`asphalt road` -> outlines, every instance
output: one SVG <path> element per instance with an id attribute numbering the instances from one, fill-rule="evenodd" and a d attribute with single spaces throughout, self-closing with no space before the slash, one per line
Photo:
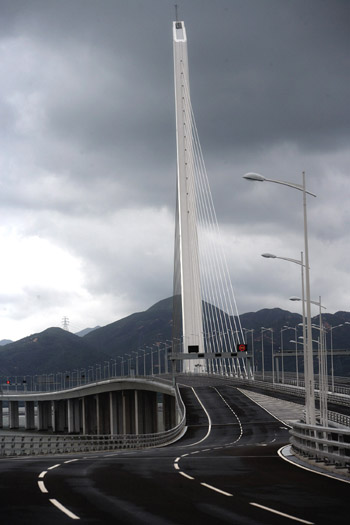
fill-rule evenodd
<path id="1" fill-rule="evenodd" d="M 0 458 L 0 484 L 1 522 L 15 524 L 66 524 L 75 520 L 89 524 L 175 524 L 184 525 L 196 523 L 205 524 L 282 524 L 292 523 L 341 524 L 348 523 L 350 484 L 328 478 L 299 468 L 281 459 L 276 451 L 288 442 L 288 429 L 235 388 L 220 383 L 210 386 L 183 386 L 182 390 L 188 413 L 188 430 L 185 436 L 173 445 L 157 449 L 138 451 L 128 451 L 70 456 L 48 456 L 37 458 Z"/>

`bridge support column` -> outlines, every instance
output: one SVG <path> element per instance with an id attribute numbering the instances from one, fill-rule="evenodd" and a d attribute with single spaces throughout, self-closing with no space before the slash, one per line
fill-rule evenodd
<path id="1" fill-rule="evenodd" d="M 12 429 L 18 429 L 19 427 L 19 406 L 18 401 L 10 401 L 9 404 L 9 428 Z"/>
<path id="2" fill-rule="evenodd" d="M 168 430 L 176 426 L 176 418 L 175 401 L 175 397 L 170 395 L 164 394 L 163 397 L 163 418 L 164 430 Z"/>
<path id="3" fill-rule="evenodd" d="M 157 392 L 145 391 L 144 394 L 144 419 L 145 417 L 144 426 L 144 433 L 156 433 L 158 428 L 157 421 L 158 417 L 157 410 Z"/>
<path id="4" fill-rule="evenodd" d="M 97 427 L 97 434 L 111 434 L 110 427 L 110 397 L 108 392 L 106 393 L 102 393 L 97 395 L 97 419 L 98 423 Z"/>
<path id="5" fill-rule="evenodd" d="M 140 433 L 139 428 L 139 398 L 142 394 L 141 391 L 135 390 L 134 393 L 134 416 L 135 418 L 134 422 L 135 430 L 135 434 L 138 435 Z"/>
<path id="6" fill-rule="evenodd" d="M 36 428 L 35 425 L 35 408 L 34 401 L 26 401 L 25 404 L 25 429 L 28 430 L 32 430 Z"/>
<path id="7" fill-rule="evenodd" d="M 137 408 L 136 412 L 137 416 L 137 433 L 140 434 L 144 434 L 145 432 L 145 398 L 144 396 L 145 392 L 143 391 L 138 391 L 137 394 Z"/>
<path id="8" fill-rule="evenodd" d="M 64 432 L 68 430 L 68 426 L 67 405 L 67 400 L 59 400 L 54 402 L 53 409 L 54 414 L 53 415 L 53 427 L 55 432 Z"/>
<path id="9" fill-rule="evenodd" d="M 123 433 L 128 434 L 135 434 L 135 400 L 134 391 L 130 390 L 126 390 L 122 392 L 123 398 Z"/>
<path id="10" fill-rule="evenodd" d="M 80 431 L 80 406 L 79 399 L 69 399 L 68 402 L 68 433 L 79 433 Z"/>
<path id="11" fill-rule="evenodd" d="M 110 416 L 110 430 L 111 434 L 119 434 L 123 433 L 123 427 L 122 429 L 123 424 L 122 403 L 122 396 L 121 392 L 110 392 L 109 394 L 110 398 L 109 402 Z"/>
<path id="12" fill-rule="evenodd" d="M 52 427 L 52 410 L 51 401 L 39 401 L 38 404 L 38 430 L 47 430 Z"/>
<path id="13" fill-rule="evenodd" d="M 97 403 L 96 396 L 91 395 L 83 398 L 83 411 L 82 409 L 83 417 L 83 433 L 88 435 L 93 434 L 93 435 L 97 434 Z"/>
<path id="14" fill-rule="evenodd" d="M 4 402 L 0 401 L 0 428 L 3 428 L 3 403 Z"/>
<path id="15" fill-rule="evenodd" d="M 84 396 L 82 399 L 82 431 L 83 435 L 85 435 L 87 434 L 86 423 L 86 410 L 87 406 L 86 399 Z"/>

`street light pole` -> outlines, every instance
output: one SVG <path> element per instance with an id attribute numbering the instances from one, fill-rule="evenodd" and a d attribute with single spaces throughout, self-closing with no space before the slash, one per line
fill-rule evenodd
<path id="1" fill-rule="evenodd" d="M 138 360 L 139 356 L 137 351 L 133 351 L 131 352 L 136 354 L 136 360 L 135 358 L 136 363 L 135 368 L 136 376 L 140 375 L 139 374 Z"/>
<path id="2" fill-rule="evenodd" d="M 144 353 L 143 358 L 143 375 L 146 376 L 146 350 L 140 348 L 139 350 Z"/>
<path id="3" fill-rule="evenodd" d="M 282 370 L 282 382 L 284 385 L 284 347 L 283 336 L 283 332 L 290 329 L 294 330 L 294 328 L 293 327 L 285 326 L 281 329 L 281 342 L 282 360 L 282 364 L 281 362 Z"/>
<path id="4" fill-rule="evenodd" d="M 265 374 L 264 359 L 264 350 L 263 337 L 263 333 L 266 331 L 271 331 L 272 335 L 272 371 L 273 369 L 273 329 L 271 328 L 267 328 L 261 327 L 261 339 L 262 357 L 262 380 L 264 381 Z"/>
<path id="5" fill-rule="evenodd" d="M 303 259 L 303 252 L 301 252 L 301 256 L 300 260 L 289 258 L 283 257 L 279 257 L 273 254 L 267 253 L 262 254 L 262 257 L 269 258 L 284 260 L 290 262 L 300 265 L 301 269 L 301 278 L 302 300 L 302 317 L 303 335 L 304 349 L 303 347 L 304 353 L 304 376 L 308 378 L 307 369 L 307 360 L 306 333 L 305 310 L 305 299 L 304 301 L 305 296 L 304 275 L 304 267 L 305 267 Z M 298 386 L 298 358 L 296 354 L 296 364 L 297 384 Z"/>
<path id="6" fill-rule="evenodd" d="M 243 328 L 243 329 L 245 332 L 245 334 L 251 333 L 251 339 L 252 357 L 252 365 L 253 377 L 251 378 L 254 378 L 255 368 L 254 349 L 254 333 L 255 329 L 249 329 Z"/>
<path id="7" fill-rule="evenodd" d="M 334 394 L 334 363 L 333 344 L 333 330 L 336 328 L 341 327 L 344 325 L 342 324 L 338 324 L 340 325 L 332 326 L 331 325 L 330 330 L 331 352 L 331 375 L 332 391 Z"/>
<path id="8" fill-rule="evenodd" d="M 305 173 L 303 170 L 303 200 L 304 222 L 304 239 L 305 261 L 306 310 L 307 330 L 306 329 L 307 339 L 307 367 L 306 365 L 307 375 L 305 378 L 305 391 L 306 413 L 306 423 L 312 425 L 316 425 L 315 402 L 314 373 L 313 364 L 312 332 L 311 325 L 311 309 L 310 286 L 309 258 L 308 241 L 307 218 L 306 192 L 305 185 Z"/>
<path id="9" fill-rule="evenodd" d="M 305 383 L 305 401 L 306 423 L 312 425 L 316 425 L 315 408 L 315 399 L 314 376 L 313 364 L 311 322 L 311 311 L 309 263 L 308 237 L 307 224 L 307 215 L 306 194 L 316 197 L 316 195 L 306 190 L 305 177 L 305 173 L 303 170 L 302 175 L 302 185 L 278 180 L 268 179 L 259 174 L 253 173 L 249 173 L 244 176 L 245 179 L 263 182 L 264 181 L 271 182 L 284 185 L 303 192 L 303 197 L 304 238 L 305 268 L 306 300 L 307 337 L 307 360 Z"/>

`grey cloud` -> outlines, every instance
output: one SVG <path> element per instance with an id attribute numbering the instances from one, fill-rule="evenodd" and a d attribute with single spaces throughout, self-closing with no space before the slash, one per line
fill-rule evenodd
<path id="1" fill-rule="evenodd" d="M 94 298 L 113 295 L 106 319 L 132 308 L 140 309 L 171 293 L 173 210 L 175 202 L 175 134 L 173 88 L 172 37 L 173 1 L 109 0 L 1 1 L 0 33 L 2 82 L 0 105 L 4 135 L 1 163 L 1 216 L 3 225 L 13 225 L 26 235 L 39 234 L 81 259 L 86 288 Z M 286 283 L 285 270 L 274 270 L 275 282 L 255 249 L 265 251 L 280 250 L 281 255 L 297 256 L 302 248 L 302 218 L 301 195 L 270 185 L 249 184 L 241 178 L 246 171 L 258 171 L 272 178 L 301 181 L 301 170 L 306 170 L 308 187 L 318 195 L 308 206 L 314 284 L 337 303 L 334 289 L 346 287 L 346 244 L 348 240 L 348 180 L 350 123 L 348 101 L 350 83 L 349 34 L 350 5 L 347 1 L 297 0 L 189 0 L 180 5 L 180 17 L 184 19 L 188 35 L 192 101 L 218 215 L 225 237 L 245 246 L 250 258 L 249 265 L 237 263 L 234 251 L 228 257 L 242 311 L 283 304 L 280 289 L 292 290 L 294 283 Z M 335 271 L 322 280 L 322 249 Z M 332 253 L 332 243 L 337 249 L 338 262 Z"/>

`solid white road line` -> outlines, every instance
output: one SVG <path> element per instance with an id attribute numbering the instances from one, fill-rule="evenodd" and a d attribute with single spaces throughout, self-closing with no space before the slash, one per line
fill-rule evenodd
<path id="1" fill-rule="evenodd" d="M 262 509 L 276 514 L 299 522 L 308 525 L 313 525 L 314 523 L 291 515 L 284 513 L 268 507 L 252 502 L 250 502 L 250 505 L 257 507 Z"/>
<path id="2" fill-rule="evenodd" d="M 74 519 L 79 520 L 80 518 L 72 512 L 70 511 L 59 502 L 55 499 L 49 499 L 49 501 L 65 514 L 72 519 Z"/>
<path id="3" fill-rule="evenodd" d="M 212 490 L 217 492 L 223 495 L 228 496 L 234 496 L 230 493 L 228 493 L 210 485 L 202 482 L 201 485 Z"/>
<path id="4" fill-rule="evenodd" d="M 208 421 L 208 431 L 206 435 L 199 441 L 187 446 L 193 446 L 198 444 L 202 442 L 207 439 L 211 432 L 211 429 L 212 425 L 210 417 L 206 409 L 201 401 L 198 396 L 193 387 L 191 387 L 197 399 L 204 411 L 207 417 Z"/>
<path id="5" fill-rule="evenodd" d="M 312 473 L 330 478 L 342 482 L 350 484 L 350 481 L 333 475 L 330 473 L 322 472 L 318 470 L 316 470 L 311 466 L 309 467 L 293 461 L 283 454 L 283 449 L 284 449 L 291 446 L 289 445 L 283 445 L 277 452 L 280 458 L 288 462 L 292 465 L 298 468 L 300 468 Z"/>
<path id="6" fill-rule="evenodd" d="M 48 490 L 47 490 L 43 481 L 38 481 L 38 485 L 40 490 L 41 490 L 42 493 L 48 493 Z"/>

